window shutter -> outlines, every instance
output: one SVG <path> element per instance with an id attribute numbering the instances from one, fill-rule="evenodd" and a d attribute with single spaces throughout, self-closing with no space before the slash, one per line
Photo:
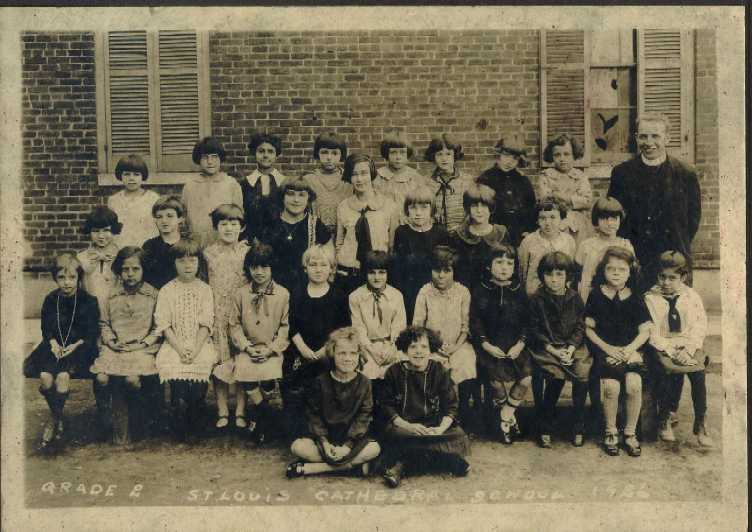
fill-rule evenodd
<path id="1" fill-rule="evenodd" d="M 113 171 L 119 157 L 136 152 L 144 157 L 151 168 L 154 162 L 153 158 L 149 101 L 149 81 L 147 33 L 143 31 L 129 31 L 127 32 L 110 32 L 105 40 L 106 51 L 104 55 L 107 62 L 105 70 L 107 91 L 107 122 L 110 126 L 108 130 L 107 148 L 108 168 Z"/>
<path id="2" fill-rule="evenodd" d="M 543 152 L 549 139 L 558 133 L 569 133 L 581 142 L 585 150 L 584 158 L 575 162 L 579 166 L 588 166 L 590 159 L 590 149 L 586 134 L 589 130 L 589 113 L 587 112 L 589 61 L 589 41 L 587 33 L 583 31 L 560 31 L 542 30 L 540 39 L 541 89 L 541 166 L 551 166 L 542 160 Z"/>
<path id="3" fill-rule="evenodd" d="M 691 162 L 694 158 L 693 147 L 693 103 L 692 62 L 691 33 L 675 30 L 643 30 L 638 32 L 638 51 L 640 55 L 638 75 L 638 113 L 661 113 L 669 118 L 671 125 L 667 147 L 670 154 Z"/>
<path id="4" fill-rule="evenodd" d="M 157 129 L 159 133 L 159 166 L 161 171 L 184 171 L 194 169 L 191 157 L 193 146 L 201 135 L 199 102 L 202 100 L 199 88 L 199 44 L 196 32 L 184 31 L 159 31 L 158 36 L 158 60 L 155 61 L 158 79 L 157 104 Z"/>

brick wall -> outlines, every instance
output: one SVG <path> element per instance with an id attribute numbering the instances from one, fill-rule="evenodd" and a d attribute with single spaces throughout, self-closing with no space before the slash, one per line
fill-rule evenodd
<path id="1" fill-rule="evenodd" d="M 213 33 L 211 39 L 212 131 L 224 140 L 228 155 L 227 166 L 239 176 L 249 173 L 254 165 L 245 147 L 251 130 L 256 127 L 282 134 L 284 141 L 281 169 L 292 176 L 313 168 L 312 151 L 314 137 L 324 130 L 334 130 L 343 135 L 351 151 L 364 151 L 376 156 L 385 127 L 403 127 L 421 155 L 432 134 L 450 130 L 466 149 L 462 168 L 473 174 L 492 165 L 492 150 L 501 129 L 522 133 L 532 151 L 538 153 L 538 31 L 472 32 L 408 32 L 300 33 Z M 431 164 L 419 163 L 419 170 L 430 173 Z"/>
<path id="2" fill-rule="evenodd" d="M 718 131 L 718 99 L 716 69 L 716 38 L 714 30 L 697 30 L 695 42 L 695 88 L 696 92 L 695 111 L 695 164 L 701 176 L 700 186 L 702 191 L 703 213 L 699 232 L 693 243 L 693 253 L 697 266 L 718 268 L 720 264 L 719 200 Z"/>
<path id="3" fill-rule="evenodd" d="M 77 251 L 87 246 L 87 237 L 81 233 L 84 218 L 94 205 L 104 203 L 113 190 L 97 185 L 97 152 L 94 33 L 88 32 L 27 33 L 21 34 L 22 62 L 22 111 L 23 167 L 22 171 L 24 236 L 28 242 L 26 268 L 33 270 L 47 266 L 54 254 L 68 250 Z M 178 191 L 177 187 L 158 187 L 157 192 Z"/>
<path id="4" fill-rule="evenodd" d="M 282 134 L 284 146 L 279 162 L 283 171 L 292 176 L 314 168 L 311 151 L 314 137 L 323 130 L 335 130 L 346 138 L 352 151 L 365 151 L 375 156 L 385 127 L 403 127 L 415 144 L 418 159 L 432 134 L 450 130 L 466 149 L 461 168 L 474 175 L 491 165 L 493 145 L 503 131 L 522 133 L 531 156 L 527 174 L 534 178 L 538 171 L 539 120 L 538 31 L 514 31 L 298 33 L 213 32 L 210 37 L 212 130 L 229 151 L 225 169 L 234 176 L 244 176 L 254 167 L 245 145 L 254 127 Z M 23 69 L 24 233 L 30 245 L 26 266 L 32 269 L 47 264 L 56 251 L 86 247 L 86 238 L 79 232 L 85 215 L 93 205 L 104 202 L 113 189 L 97 186 L 94 39 L 93 33 L 23 33 L 22 38 Z M 696 43 L 696 164 L 703 173 L 704 220 L 695 247 L 699 266 L 718 267 L 717 107 L 715 81 L 715 47 L 713 31 L 700 31 Z M 607 188 L 606 178 L 592 180 L 597 195 Z M 179 187 L 156 187 L 157 193 L 175 192 Z M 430 173 L 431 164 L 418 162 L 419 171 Z"/>

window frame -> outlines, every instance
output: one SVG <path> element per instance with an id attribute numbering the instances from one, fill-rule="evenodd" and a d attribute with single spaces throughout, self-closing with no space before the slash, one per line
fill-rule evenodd
<path id="1" fill-rule="evenodd" d="M 107 42 L 108 32 L 98 30 L 95 35 L 96 120 L 97 124 L 97 153 L 98 185 L 103 186 L 120 186 L 108 159 L 108 145 L 111 135 L 110 125 L 108 117 L 108 73 Z M 196 31 L 197 53 L 199 132 L 200 137 L 211 135 L 211 93 L 210 76 L 209 33 L 205 31 Z M 157 52 L 158 31 L 146 31 L 149 75 L 148 82 L 150 115 L 157 118 L 151 123 L 149 135 L 152 149 L 159 143 L 160 125 L 158 105 L 159 101 L 158 50 Z M 200 171 L 198 165 L 193 165 L 193 169 L 184 171 L 161 171 L 156 162 L 151 165 L 147 185 L 168 185 L 183 184 Z"/>
<path id="2" fill-rule="evenodd" d="M 575 166 L 582 169 L 587 169 L 595 175 L 609 175 L 612 167 L 637 155 L 637 151 L 595 162 L 592 156 L 592 138 L 591 119 L 592 105 L 590 92 L 590 76 L 592 68 L 617 67 L 634 67 L 636 80 L 636 112 L 638 121 L 644 111 L 645 103 L 645 69 L 648 61 L 645 57 L 645 28 L 630 28 L 621 31 L 635 33 L 635 64 L 627 63 L 615 65 L 607 64 L 592 64 L 592 31 L 584 30 L 583 40 L 584 56 L 582 66 L 583 71 L 584 153 L 583 158 L 575 160 Z M 669 148 L 669 154 L 678 156 L 693 165 L 695 157 L 694 102 L 695 95 L 694 90 L 695 77 L 694 64 L 694 32 L 690 30 L 677 30 L 680 34 L 681 50 L 680 48 L 681 115 L 679 148 Z M 543 160 L 543 156 L 549 137 L 554 134 L 548 132 L 547 115 L 547 71 L 555 67 L 546 62 L 546 32 L 559 30 L 540 30 L 539 38 L 540 68 L 540 162 L 541 170 L 554 165 Z"/>

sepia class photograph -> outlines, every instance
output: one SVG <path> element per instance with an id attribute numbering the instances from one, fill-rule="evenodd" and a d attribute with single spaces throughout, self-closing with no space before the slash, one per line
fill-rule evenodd
<path id="1" fill-rule="evenodd" d="M 16 185 L 3 181 L 3 194 L 17 205 L 3 214 L 3 432 L 7 432 L 9 393 L 18 419 L 16 484 L 22 510 L 163 507 L 418 507 L 422 513 L 456 504 L 503 508 L 615 504 L 626 517 L 645 505 L 723 505 L 729 488 L 726 474 L 741 448 L 730 446 L 729 411 L 735 439 L 746 434 L 745 333 L 724 333 L 724 326 L 744 329 L 743 293 L 734 304 L 723 291 L 744 285 L 744 263 L 726 262 L 744 251 L 743 229 L 724 227 L 724 220 L 744 219 L 744 200 L 722 203 L 722 187 L 742 182 L 743 170 L 723 171 L 724 29 L 695 19 L 618 16 L 612 7 L 610 23 L 548 24 L 497 7 L 465 24 L 421 24 L 420 11 L 441 18 L 441 8 L 392 8 L 412 15 L 410 24 L 370 24 L 386 7 L 322 23 L 337 7 L 304 10 L 223 8 L 227 17 L 201 24 L 201 7 L 185 18 L 166 18 L 159 8 L 96 9 L 101 24 L 37 20 L 24 9 L 13 13 L 25 26 L 2 25 L 17 80 L 18 153 Z M 614 530 L 643 530 L 623 519 Z M 300 23 L 274 25 L 289 13 Z"/>

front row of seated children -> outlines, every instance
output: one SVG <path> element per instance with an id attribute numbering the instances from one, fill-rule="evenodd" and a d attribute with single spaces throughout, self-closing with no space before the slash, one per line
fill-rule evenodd
<path id="1" fill-rule="evenodd" d="M 568 284 L 574 262 L 559 250 L 543 255 L 536 268 L 542 286 L 529 299 L 522 287 L 515 248 L 504 244 L 493 248 L 486 258 L 487 277 L 473 289 L 473 295 L 453 278 L 456 256 L 450 247 L 437 246 L 431 257 L 432 279 L 418 293 L 412 327 L 407 329 L 402 294 L 387 283 L 388 255 L 372 251 L 365 257 L 366 284 L 352 293 L 348 301 L 331 283 L 336 263 L 328 246 L 312 246 L 302 256 L 309 283 L 293 297 L 272 279 L 273 250 L 258 244 L 245 253 L 242 270 L 248 283 L 234 290 L 227 318 L 228 340 L 233 345 L 232 372 L 224 376 L 219 353 L 211 339 L 217 325 L 213 290 L 200 279 L 206 268 L 205 254 L 192 239 L 180 239 L 168 249 L 177 276 L 158 291 L 144 281 L 144 255 L 138 247 L 121 248 L 112 264 L 120 283 L 103 304 L 101 319 L 96 300 L 80 287 L 85 275 L 78 260 L 68 253 L 59 256 L 52 274 L 59 287 L 46 297 L 42 311 L 43 341 L 30 356 L 28 373 L 40 375 L 40 387 L 53 415 L 43 432 L 42 447 L 49 447 L 64 431 L 62 413 L 71 375 L 93 373 L 100 414 L 123 393 L 127 404 L 138 404 L 138 388 L 146 389 L 156 376 L 170 385 L 174 428 L 180 439 L 195 439 L 200 423 L 198 418 L 211 376 L 237 384 L 251 405 L 236 411 L 236 419 L 247 421 L 260 441 L 274 423 L 274 410 L 286 408 L 286 418 L 306 422 L 295 427 L 293 452 L 306 462 L 291 464 L 287 475 L 294 476 L 358 466 L 363 471 L 380 450 L 364 430 L 374 403 L 371 378 L 382 423 L 383 464 L 387 484 L 397 486 L 406 465 L 442 461 L 456 474 L 467 474 L 467 440 L 457 421 L 465 422 L 482 403 L 476 377 L 486 386 L 484 413 L 504 443 L 511 443 L 520 430 L 514 413 L 527 392 L 535 368 L 546 381 L 539 425 L 539 445 L 550 448 L 555 407 L 565 381 L 573 381 L 573 444 L 582 445 L 587 384 L 591 378 L 600 381 L 607 453 L 619 454 L 617 414 L 621 389 L 625 395 L 624 447 L 631 456 L 640 456 L 636 427 L 641 405 L 641 376 L 653 361 L 664 376 L 660 401 L 661 437 L 672 439 L 670 419 L 675 416 L 683 373 L 689 374 L 695 405 L 695 432 L 701 445 L 712 445 L 705 424 L 704 352 L 705 316 L 699 296 L 682 282 L 687 272 L 686 259 L 677 252 L 664 252 L 659 284 L 643 299 L 631 289 L 638 269 L 632 253 L 619 245 L 608 248 L 597 267 L 586 306 Z M 235 245 L 236 226 L 218 245 Z M 330 338 L 329 333 L 349 324 L 355 326 Z M 335 360 L 330 372 L 326 359 Z M 224 219 L 236 219 L 230 211 Z"/>

